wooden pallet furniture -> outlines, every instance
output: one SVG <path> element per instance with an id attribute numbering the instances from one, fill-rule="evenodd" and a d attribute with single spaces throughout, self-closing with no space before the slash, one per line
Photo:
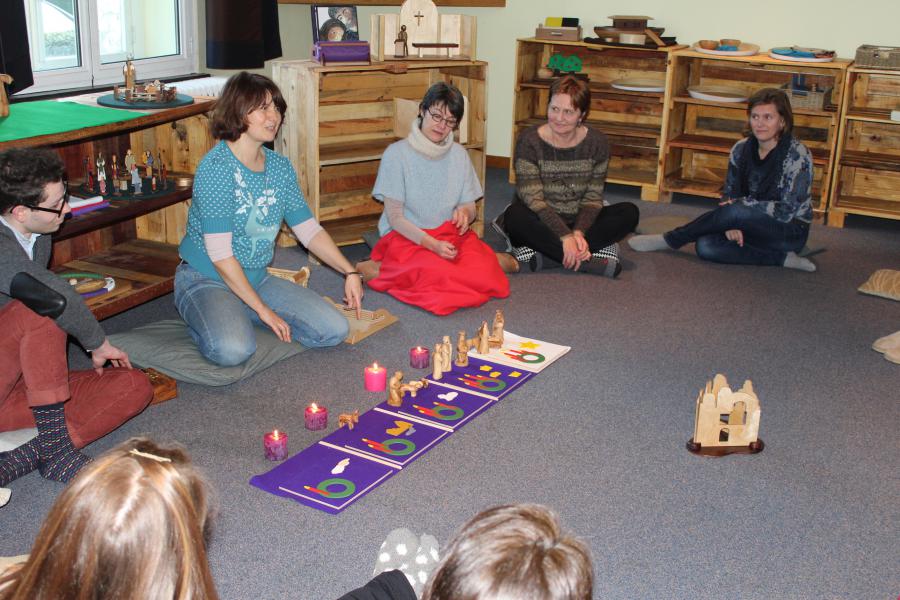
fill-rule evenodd
<path id="1" fill-rule="evenodd" d="M 408 62 L 374 62 L 370 65 L 341 66 L 321 64 L 311 60 L 277 60 L 272 62 L 273 78 L 282 91 L 289 107 L 286 121 L 276 141 L 276 150 L 289 158 L 297 171 L 303 194 L 314 215 L 339 245 L 363 242 L 362 234 L 375 228 L 383 207 L 371 195 L 382 154 L 388 145 L 401 138 L 426 90 L 434 83 L 445 81 L 458 87 L 467 99 L 466 112 L 459 130 L 465 133 L 464 144 L 483 187 L 485 174 L 487 62 L 478 61 L 444 60 Z M 479 235 L 483 234 L 483 201 L 478 201 L 476 220 L 472 227 Z M 279 239 L 280 246 L 297 244 L 284 229 Z"/>
<path id="2" fill-rule="evenodd" d="M 53 234 L 51 268 L 58 272 L 90 272 L 115 277 L 117 287 L 109 293 L 91 298 L 86 302 L 98 319 L 104 319 L 172 291 L 178 258 L 177 247 L 185 232 L 187 205 L 192 193 L 188 182 L 165 194 L 140 200 L 123 200 L 110 196 L 110 207 L 68 218 L 59 231 Z M 137 157 L 147 150 L 164 157 L 172 174 L 193 174 L 200 160 L 213 145 L 206 114 L 214 105 L 213 99 L 200 99 L 192 105 L 150 112 L 138 118 L 115 123 L 0 143 L 0 150 L 15 147 L 51 147 L 57 151 L 66 164 L 70 187 L 82 184 L 84 158 L 102 153 L 107 157 L 117 154 L 121 159 L 129 147 Z"/>
<path id="3" fill-rule="evenodd" d="M 664 134 L 660 176 L 662 192 L 669 199 L 673 191 L 719 199 L 726 174 L 730 149 L 742 136 L 747 123 L 747 102 L 721 102 L 692 98 L 687 88 L 700 85 L 723 86 L 740 89 L 748 96 L 762 88 L 789 86 L 794 75 L 803 75 L 808 86 L 814 84 L 821 90 L 831 88 L 830 102 L 820 109 L 794 107 L 794 134 L 811 150 L 814 165 L 813 188 L 813 206 L 815 218 L 822 220 L 827 209 L 830 178 L 835 151 L 844 83 L 849 61 L 841 59 L 824 63 L 789 62 L 774 59 L 764 54 L 742 57 L 711 55 L 685 49 L 672 54 L 667 83 L 667 124 Z"/>
<path id="4" fill-rule="evenodd" d="M 900 121 L 891 120 L 891 111 L 900 110 L 900 71 L 858 67 L 853 65 L 848 70 L 844 92 L 844 102 L 841 113 L 841 124 L 831 188 L 828 222 L 831 226 L 842 227 L 846 214 L 857 214 L 900 220 Z"/>
<path id="5" fill-rule="evenodd" d="M 622 79 L 651 77 L 665 82 L 670 54 L 685 46 L 676 46 L 657 48 L 619 46 L 525 38 L 517 40 L 516 71 L 513 114 L 511 156 L 519 133 L 528 127 L 545 122 L 551 79 L 546 68 L 553 55 L 578 56 L 582 64 L 580 73 L 588 76 L 592 99 L 587 124 L 608 135 L 612 147 L 607 182 L 640 186 L 642 200 L 659 200 L 660 180 L 658 167 L 661 159 L 661 138 L 667 116 L 664 110 L 669 92 L 652 92 L 630 91 L 613 88 L 609 83 Z M 515 181 L 514 165 L 511 160 L 509 178 L 511 183 Z"/>

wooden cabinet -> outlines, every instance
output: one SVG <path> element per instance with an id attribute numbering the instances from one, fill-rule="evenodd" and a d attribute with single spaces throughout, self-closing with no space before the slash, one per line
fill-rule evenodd
<path id="1" fill-rule="evenodd" d="M 179 175 L 193 175 L 201 158 L 212 146 L 205 113 L 213 107 L 213 101 L 206 99 L 185 107 L 153 112 L 137 118 L 111 124 L 0 143 L 0 150 L 15 147 L 50 146 L 58 152 L 66 164 L 70 189 L 81 184 L 84 176 L 84 158 L 102 152 L 107 158 L 116 153 L 121 161 L 129 147 L 138 158 L 146 149 L 163 156 L 169 168 L 172 188 L 170 192 L 138 200 L 121 200 L 109 195 L 110 207 L 69 218 L 53 236 L 52 268 L 59 272 L 71 271 L 96 273 L 116 278 L 116 288 L 109 293 L 88 299 L 87 304 L 98 318 L 102 319 L 172 291 L 178 258 L 177 246 L 185 232 L 187 202 L 191 195 L 190 181 L 182 179 L 182 186 L 174 184 Z"/>
<path id="2" fill-rule="evenodd" d="M 580 73 L 588 75 L 591 92 L 591 110 L 586 123 L 609 136 L 611 150 L 607 182 L 640 186 L 642 200 L 659 200 L 660 178 L 658 169 L 661 151 L 661 135 L 666 117 L 664 109 L 668 91 L 630 91 L 611 87 L 611 82 L 624 79 L 655 79 L 664 84 L 669 54 L 685 46 L 675 46 L 658 49 L 602 45 L 526 38 L 517 41 L 511 156 L 513 156 L 517 136 L 525 128 L 545 122 L 551 79 L 547 67 L 553 55 L 578 56 L 582 65 Z M 515 181 L 514 165 L 511 161 L 509 179 Z"/>
<path id="3" fill-rule="evenodd" d="M 804 77 L 807 86 L 815 85 L 820 90 L 831 89 L 830 100 L 821 108 L 799 108 L 794 104 L 794 135 L 810 149 L 814 162 L 813 207 L 816 218 L 821 219 L 827 209 L 830 178 L 839 124 L 839 114 L 848 62 L 840 59 L 827 63 L 785 62 L 761 54 L 747 57 L 714 56 L 691 50 L 683 50 L 672 54 L 668 75 L 667 124 L 664 134 L 664 148 L 661 173 L 663 193 L 677 192 L 719 198 L 726 174 L 730 149 L 742 136 L 747 123 L 747 102 L 723 102 L 692 98 L 687 88 L 698 86 L 725 86 L 742 90 L 748 97 L 761 88 L 790 86 L 794 77 Z"/>
<path id="4" fill-rule="evenodd" d="M 892 110 L 900 110 L 900 71 L 880 70 L 853 66 L 848 69 L 841 118 L 841 130 L 838 143 L 828 214 L 828 225 L 842 227 L 846 214 L 859 214 L 900 220 L 900 121 L 890 119 Z"/>
<path id="5" fill-rule="evenodd" d="M 480 61 L 452 60 L 378 63 L 356 66 L 325 66 L 310 60 L 273 60 L 273 78 L 283 92 L 288 105 L 287 119 L 276 142 L 276 150 L 289 157 L 297 171 L 303 193 L 314 215 L 339 245 L 362 242 L 362 233 L 375 227 L 384 206 L 371 196 L 382 154 L 388 145 L 403 138 L 425 92 L 432 84 L 442 81 L 455 85 L 467 99 L 464 121 L 460 127 L 461 142 L 467 150 L 483 187 L 485 171 L 487 63 Z M 483 201 L 478 201 L 474 231 L 483 234 Z"/>

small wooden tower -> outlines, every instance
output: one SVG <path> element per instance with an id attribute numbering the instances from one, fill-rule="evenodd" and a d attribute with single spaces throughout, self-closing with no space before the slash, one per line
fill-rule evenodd
<path id="1" fill-rule="evenodd" d="M 711 456 L 722 456 L 735 453 L 757 453 L 763 450 L 764 444 L 758 437 L 760 414 L 760 405 L 750 380 L 746 380 L 742 388 L 735 392 L 731 390 L 724 375 L 718 374 L 699 393 L 696 403 L 694 435 L 687 443 L 687 449 L 694 453 Z"/>

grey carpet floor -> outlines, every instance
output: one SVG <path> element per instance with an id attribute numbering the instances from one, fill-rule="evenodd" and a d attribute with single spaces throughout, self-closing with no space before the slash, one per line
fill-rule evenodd
<path id="1" fill-rule="evenodd" d="M 900 329 L 900 303 L 859 294 L 856 289 L 876 268 L 900 268 L 900 223 L 850 217 L 844 230 L 814 226 L 809 246 L 826 250 L 813 258 L 820 269 L 815 275 L 778 268 L 727 266 L 702 263 L 690 251 L 637 254 L 623 246 L 624 271 L 617 281 L 556 271 L 512 276 L 510 298 L 439 318 L 369 290 L 365 306 L 389 308 L 401 321 L 358 345 L 306 352 L 246 381 L 215 390 L 181 383 L 179 398 L 148 410 L 86 451 L 95 455 L 132 435 L 145 434 L 185 445 L 216 487 L 218 511 L 209 555 L 222 598 L 332 598 L 367 581 L 381 540 L 396 526 L 433 534 L 442 542 L 479 510 L 498 503 L 539 502 L 555 508 L 568 528 L 588 541 L 594 557 L 596 598 L 770 599 L 775 598 L 894 599 L 900 591 L 900 480 L 898 476 L 900 368 L 869 348 L 875 339 Z M 313 400 L 328 406 L 333 421 L 339 412 L 373 407 L 382 397 L 362 391 L 362 368 L 376 359 L 390 369 L 407 367 L 407 350 L 463 329 L 471 331 L 501 307 L 510 331 L 573 347 L 563 359 L 339 516 L 331 516 L 249 487 L 248 478 L 269 468 L 262 451 L 261 435 L 275 427 L 289 431 L 292 453 L 317 441 L 321 435 L 303 430 L 302 408 Z M 760 455 L 707 459 L 688 454 L 697 391 L 718 371 L 735 387 L 751 378 L 762 404 L 761 435 L 767 447 Z M 0 554 L 26 553 L 60 486 L 43 480 L 35 473 L 13 483 L 12 503 L 0 510 Z M 109 333 L 175 315 L 170 295 L 104 322 Z M 638 202 L 643 215 L 695 215 L 712 206 L 710 201 L 684 198 L 668 205 Z M 487 189 L 489 219 L 500 211 L 513 193 L 502 170 L 491 169 Z M 340 298 L 341 279 L 323 267 L 313 267 L 312 289 Z M 300 267 L 308 261 L 303 250 L 278 251 L 276 266 Z M 633 188 L 611 187 L 611 200 L 635 200 Z M 346 249 L 357 260 L 368 252 L 363 245 Z M 71 351 L 72 365 L 86 365 L 82 352 Z M 501 241 L 490 231 L 485 238 L 498 249 Z"/>

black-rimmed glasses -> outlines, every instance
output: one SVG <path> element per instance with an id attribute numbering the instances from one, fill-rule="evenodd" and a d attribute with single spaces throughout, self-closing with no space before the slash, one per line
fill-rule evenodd
<path id="1" fill-rule="evenodd" d="M 27 207 L 32 210 L 51 213 L 56 215 L 57 217 L 61 216 L 65 209 L 65 208 L 69 201 L 69 195 L 67 186 L 67 182 L 64 182 L 64 194 L 59 205 L 59 209 L 54 209 L 38 206 L 33 206 Z"/>
<path id="2" fill-rule="evenodd" d="M 453 117 L 447 118 L 438 113 L 427 111 L 433 121 L 437 124 L 442 122 L 446 124 L 450 129 L 455 129 L 459 123 L 457 119 Z"/>

